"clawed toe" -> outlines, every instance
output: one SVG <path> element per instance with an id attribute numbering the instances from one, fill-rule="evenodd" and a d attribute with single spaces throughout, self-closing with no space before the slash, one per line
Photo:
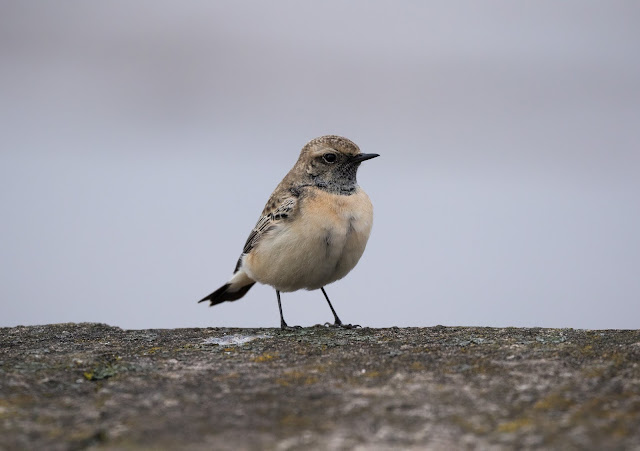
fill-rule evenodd
<path id="1" fill-rule="evenodd" d="M 348 329 L 352 329 L 361 328 L 361 326 L 359 325 L 346 324 L 338 323 L 331 323 L 327 322 L 323 325 L 326 327 L 335 328 Z"/>
<path id="2" fill-rule="evenodd" d="M 302 326 L 297 325 L 295 326 L 289 326 L 286 324 L 282 325 L 281 326 L 281 330 L 286 331 L 292 331 L 302 329 Z"/>

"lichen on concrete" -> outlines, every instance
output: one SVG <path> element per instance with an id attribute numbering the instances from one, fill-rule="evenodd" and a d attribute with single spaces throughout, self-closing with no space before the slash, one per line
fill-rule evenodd
<path id="1" fill-rule="evenodd" d="M 222 329 L 125 330 L 101 324 L 60 324 L 0 329 L 0 449 L 293 449 L 402 448 L 459 449 L 471 448 L 640 449 L 640 331 L 450 327 L 367 329 L 341 329 L 318 327 L 287 331 L 275 329 Z"/>

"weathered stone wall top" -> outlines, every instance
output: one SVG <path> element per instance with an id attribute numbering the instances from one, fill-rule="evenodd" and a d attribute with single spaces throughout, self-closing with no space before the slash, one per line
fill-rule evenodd
<path id="1" fill-rule="evenodd" d="M 317 327 L 288 331 L 273 329 L 219 329 L 125 330 L 100 324 L 62 324 L 0 329 L 0 449 L 123 449 L 144 447 L 158 449 L 213 449 L 384 448 L 429 447 L 433 449 L 480 447 L 533 448 L 640 449 L 640 331 L 452 327 L 367 329 L 349 330 Z"/>

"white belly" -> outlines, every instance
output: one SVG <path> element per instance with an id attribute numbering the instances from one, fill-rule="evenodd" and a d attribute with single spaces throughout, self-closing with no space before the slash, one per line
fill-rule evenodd
<path id="1" fill-rule="evenodd" d="M 370 200 L 364 191 L 359 190 L 351 196 L 334 195 L 319 190 L 314 197 L 301 201 L 300 210 L 292 222 L 282 224 L 268 233 L 245 259 L 242 266 L 250 277 L 259 282 L 273 286 L 277 290 L 285 292 L 303 289 L 314 290 L 331 283 L 344 277 L 356 265 L 363 253 L 372 227 L 373 209 Z"/>

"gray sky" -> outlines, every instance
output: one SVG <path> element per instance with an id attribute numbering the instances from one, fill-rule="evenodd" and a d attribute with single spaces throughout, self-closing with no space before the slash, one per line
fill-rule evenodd
<path id="1" fill-rule="evenodd" d="M 0 2 L 0 248 L 0 326 L 93 321 L 129 328 L 217 326 L 279 326 L 276 297 L 271 287 L 255 286 L 243 300 L 210 308 L 195 302 L 225 282 L 269 194 L 294 163 L 303 144 L 326 133 L 343 135 L 382 157 L 363 164 L 358 179 L 375 204 L 374 230 L 363 258 L 351 275 L 326 288 L 342 320 L 372 326 L 482 325 L 593 328 L 640 328 L 640 5 L 630 1 L 338 2 L 172 2 L 155 0 L 144 2 Z M 333 319 L 320 291 L 282 294 L 288 324 L 312 325 Z"/>

